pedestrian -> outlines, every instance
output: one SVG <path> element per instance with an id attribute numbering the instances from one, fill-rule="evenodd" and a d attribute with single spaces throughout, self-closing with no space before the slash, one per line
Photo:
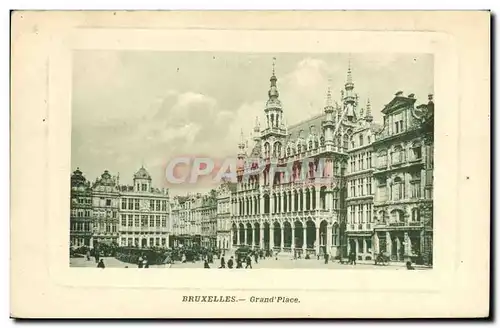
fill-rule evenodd
<path id="1" fill-rule="evenodd" d="M 234 264 L 233 257 L 232 255 L 228 262 L 227 265 L 228 263 L 228 268 L 231 269 L 232 269 Z"/>
<path id="2" fill-rule="evenodd" d="M 407 261 L 406 264 L 407 271 L 408 270 L 415 270 L 415 269 L 412 265 L 411 261 Z"/>
<path id="3" fill-rule="evenodd" d="M 225 268 L 225 261 L 224 256 L 221 256 L 220 260 L 221 258 L 220 264 L 221 262 L 220 267 L 221 268 Z"/>
<path id="4" fill-rule="evenodd" d="M 258 262 L 258 255 L 256 251 L 254 254 L 255 263 L 257 264 Z"/>
<path id="5" fill-rule="evenodd" d="M 237 260 L 237 264 L 236 268 L 244 268 L 242 267 L 242 263 L 241 259 L 239 259 Z"/>
<path id="6" fill-rule="evenodd" d="M 325 264 L 328 264 L 329 258 L 329 254 L 327 253 L 326 252 L 324 256 L 325 262 Z"/>
<path id="7" fill-rule="evenodd" d="M 87 250 L 86 254 L 87 260 L 88 261 L 90 261 L 90 250 Z"/>
<path id="8" fill-rule="evenodd" d="M 247 256 L 246 261 L 246 265 L 245 269 L 246 268 L 250 267 L 252 269 L 251 257 L 249 256 Z"/>
<path id="9" fill-rule="evenodd" d="M 103 259 L 100 259 L 99 264 L 98 262 L 97 268 L 105 268 L 105 263 L 104 265 Z"/>
<path id="10" fill-rule="evenodd" d="M 149 263 L 146 257 L 145 257 L 143 262 L 144 264 L 144 268 L 149 268 Z"/>
<path id="11" fill-rule="evenodd" d="M 205 260 L 204 263 L 204 268 L 210 268 L 209 264 L 207 260 Z"/>
<path id="12" fill-rule="evenodd" d="M 141 255 L 138 260 L 138 268 L 143 268 L 143 259 Z"/>

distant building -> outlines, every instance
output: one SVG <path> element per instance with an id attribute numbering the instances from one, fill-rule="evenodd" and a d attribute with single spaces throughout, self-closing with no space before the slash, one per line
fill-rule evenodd
<path id="1" fill-rule="evenodd" d="M 201 245 L 208 248 L 212 248 L 216 247 L 217 233 L 216 227 L 217 219 L 217 202 L 216 193 L 213 189 L 208 195 L 204 195 L 200 198 L 201 204 L 199 211 L 201 214 Z"/>
<path id="2" fill-rule="evenodd" d="M 120 246 L 126 246 L 149 247 L 168 247 L 170 244 L 169 240 L 171 231 L 170 226 L 170 204 L 168 190 L 164 189 L 160 190 L 152 187 L 152 178 L 145 168 L 141 167 L 134 175 L 133 180 L 133 186 L 127 186 L 124 185 L 119 187 L 120 195 Z"/>
<path id="3" fill-rule="evenodd" d="M 90 184 L 83 175 L 83 174 L 78 167 L 73 173 L 71 177 L 71 185 L 70 230 L 70 245 L 74 248 L 84 246 L 92 246 L 93 242 L 92 238 L 93 234 L 92 211 L 92 190 Z"/>
<path id="4" fill-rule="evenodd" d="M 232 243 L 231 238 L 231 194 L 235 189 L 235 185 L 231 183 L 227 182 L 223 182 L 217 190 L 217 202 L 216 225 L 216 247 L 221 250 L 226 251 L 230 249 Z"/>
<path id="5" fill-rule="evenodd" d="M 94 230 L 93 239 L 94 245 L 96 242 L 109 244 L 114 243 L 118 243 L 118 225 L 119 197 L 120 197 L 116 177 L 112 177 L 106 169 L 103 174 L 98 178 L 96 180 L 92 187 L 92 198 Z"/>

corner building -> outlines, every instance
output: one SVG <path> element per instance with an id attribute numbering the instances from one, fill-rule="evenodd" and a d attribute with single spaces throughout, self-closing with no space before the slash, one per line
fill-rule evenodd
<path id="1" fill-rule="evenodd" d="M 83 174 L 78 167 L 73 173 L 71 177 L 71 194 L 70 217 L 70 246 L 74 248 L 83 246 L 87 246 L 89 247 L 93 245 L 93 234 L 92 201 L 92 190 L 90 184 L 83 175 Z"/>
<path id="2" fill-rule="evenodd" d="M 374 197 L 374 212 L 375 216 L 374 239 L 375 252 L 386 252 L 393 260 L 402 261 L 411 256 L 422 256 L 424 262 L 432 264 L 432 257 L 433 229 L 432 224 L 433 192 L 433 141 L 432 137 L 433 127 L 430 134 L 423 129 L 431 119 L 433 126 L 434 105 L 433 98 L 430 94 L 428 102 L 415 107 L 416 100 L 413 94 L 406 96 L 400 91 L 382 111 L 384 115 L 384 122 L 382 130 L 376 135 L 376 139 L 372 145 L 376 160 L 373 175 L 375 196 Z"/>

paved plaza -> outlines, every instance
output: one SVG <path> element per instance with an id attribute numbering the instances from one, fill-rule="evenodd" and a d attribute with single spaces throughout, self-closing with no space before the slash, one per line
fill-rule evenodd
<path id="1" fill-rule="evenodd" d="M 326 265 L 323 260 L 312 259 L 308 260 L 302 259 L 293 259 L 282 257 L 277 259 L 273 258 L 269 258 L 260 260 L 256 264 L 252 259 L 252 269 L 325 269 L 376 270 L 406 270 L 403 263 L 395 262 L 385 266 L 381 265 L 374 265 L 372 261 L 359 262 L 355 265 L 340 264 L 338 261 L 330 262 Z M 151 265 L 150 268 L 170 268 L 174 269 L 181 268 L 203 268 L 204 264 L 202 261 L 184 263 L 176 262 L 171 265 Z M 103 258 L 106 268 L 137 268 L 137 265 L 122 262 L 114 258 L 109 257 Z M 94 267 L 98 266 L 93 258 L 89 262 L 84 258 L 72 258 L 70 261 L 70 267 Z M 218 268 L 221 261 L 215 258 L 213 263 L 209 264 L 211 268 Z M 417 270 L 422 270 L 428 268 L 422 267 L 416 267 Z M 225 257 L 226 262 L 231 257 Z M 243 267 L 247 266 L 243 263 Z"/>

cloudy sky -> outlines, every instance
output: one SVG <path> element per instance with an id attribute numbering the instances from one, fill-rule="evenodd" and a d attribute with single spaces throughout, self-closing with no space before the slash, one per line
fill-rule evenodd
<path id="1" fill-rule="evenodd" d="M 383 105 L 389 102 L 398 90 L 415 94 L 418 102 L 426 102 L 428 94 L 433 92 L 433 56 L 426 54 L 256 54 L 191 52 L 111 51 L 78 50 L 74 52 L 73 62 L 72 125 L 72 169 L 79 167 L 90 180 L 94 180 L 106 169 L 116 175 L 119 171 L 121 183 L 131 183 L 133 174 L 143 163 L 153 177 L 153 186 L 164 187 L 164 165 L 173 157 L 181 155 L 208 155 L 219 158 L 236 155 L 241 128 L 249 136 L 258 115 L 263 123 L 264 110 L 272 67 L 272 58 L 276 56 L 276 73 L 285 119 L 290 125 L 322 112 L 329 78 L 334 98 L 340 102 L 340 91 L 345 83 L 349 57 L 356 91 L 359 95 L 362 108 L 370 97 L 374 119 L 380 122 Z"/>

